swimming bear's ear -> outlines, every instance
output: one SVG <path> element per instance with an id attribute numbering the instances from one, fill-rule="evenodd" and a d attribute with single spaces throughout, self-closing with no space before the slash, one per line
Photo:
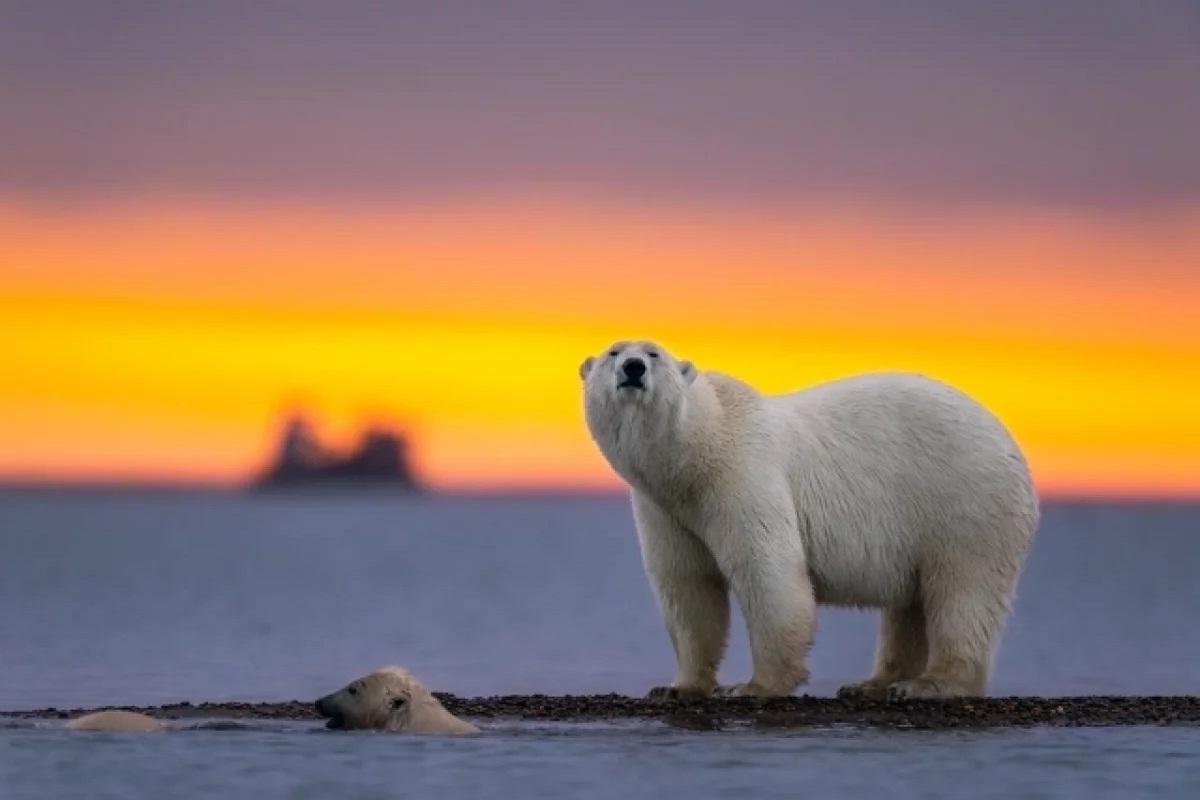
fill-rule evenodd
<path id="1" fill-rule="evenodd" d="M 586 380 L 595 362 L 595 357 L 588 356 L 581 364 L 579 368 L 579 374 L 582 379 Z"/>
<path id="2" fill-rule="evenodd" d="M 697 375 L 697 371 L 692 362 L 688 361 L 684 361 L 679 363 L 680 370 L 686 381 L 689 385 L 694 381 Z"/>

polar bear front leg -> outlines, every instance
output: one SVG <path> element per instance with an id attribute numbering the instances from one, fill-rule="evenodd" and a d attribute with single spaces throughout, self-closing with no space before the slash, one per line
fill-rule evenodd
<path id="1" fill-rule="evenodd" d="M 696 536 L 679 525 L 652 501 L 635 492 L 633 498 L 634 513 L 645 568 L 651 580 L 676 657 L 677 671 L 672 685 L 652 688 L 648 696 L 656 698 L 708 697 L 717 686 L 717 671 L 724 654 L 729 630 L 729 605 L 727 584 L 710 552 Z"/>
<path id="2" fill-rule="evenodd" d="M 767 510 L 751 509 L 706 531 L 705 540 L 713 543 L 714 551 L 738 601 L 747 624 L 753 663 L 753 674 L 749 682 L 721 688 L 717 692 L 724 696 L 748 696 L 767 697 L 786 696 L 808 680 L 807 655 L 812 643 L 816 617 L 815 595 L 808 573 L 802 541 L 794 521 L 783 508 Z"/>

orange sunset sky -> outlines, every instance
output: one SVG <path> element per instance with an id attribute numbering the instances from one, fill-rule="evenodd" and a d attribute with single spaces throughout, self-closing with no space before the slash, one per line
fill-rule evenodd
<path id="1" fill-rule="evenodd" d="M 583 428 L 577 364 L 616 338 L 655 338 L 679 355 L 778 392 L 873 368 L 917 370 L 957 384 L 991 407 L 1016 433 L 1046 494 L 1126 496 L 1200 495 L 1200 107 L 1194 89 L 1200 53 L 1181 30 L 1199 19 L 1189 5 L 1098 4 L 1108 12 L 1069 20 L 1020 2 L 1004 15 L 930 2 L 905 18 L 888 11 L 692 7 L 663 4 L 661 14 L 633 4 L 586 12 L 533 3 L 519 20 L 467 10 L 297 3 L 287 13 L 248 3 L 101 12 L 85 4 L 18 5 L 2 13 L 0 99 L 20 112 L 0 136 L 0 480 L 241 482 L 264 463 L 284 412 L 306 408 L 329 439 L 346 445 L 364 422 L 383 419 L 411 430 L 420 476 L 442 489 L 609 488 L 617 485 Z"/>

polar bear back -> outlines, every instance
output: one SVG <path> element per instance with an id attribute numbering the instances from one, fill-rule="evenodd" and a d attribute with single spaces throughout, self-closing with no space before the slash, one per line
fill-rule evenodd
<path id="1" fill-rule="evenodd" d="M 66 725 L 67 730 L 97 732 L 156 732 L 165 730 L 164 725 L 158 720 L 141 713 L 115 709 L 91 713 L 71 720 Z"/>
<path id="2" fill-rule="evenodd" d="M 822 602 L 856 605 L 891 605 L 912 593 L 919 569 L 932 567 L 945 553 L 960 558 L 977 555 L 980 564 L 1022 560 L 1037 524 L 1037 502 L 1025 459 L 1004 426 L 985 408 L 958 390 L 917 374 L 878 373 L 829 382 L 800 392 L 760 397 L 763 416 L 774 427 L 775 457 L 782 459 L 798 509 L 804 510 L 800 525 L 816 589 Z"/>

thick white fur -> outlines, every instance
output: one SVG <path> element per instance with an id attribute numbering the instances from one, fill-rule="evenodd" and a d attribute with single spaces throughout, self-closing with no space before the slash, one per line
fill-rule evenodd
<path id="1" fill-rule="evenodd" d="M 122 710 L 106 710 L 88 714 L 71 720 L 67 724 L 68 730 L 81 731 L 128 732 L 160 732 L 165 730 L 164 725 L 158 720 L 141 713 Z"/>
<path id="2" fill-rule="evenodd" d="M 882 608 L 882 627 L 873 675 L 842 692 L 915 698 L 984 695 L 993 653 L 1010 607 L 1015 584 L 1039 520 L 1037 500 L 1024 457 L 1000 421 L 972 399 L 944 384 L 913 374 L 872 374 L 835 381 L 791 394 L 768 396 L 729 376 L 697 370 L 651 342 L 620 343 L 583 363 L 586 419 L 592 435 L 612 467 L 628 482 L 645 566 L 655 589 L 678 660 L 673 686 L 652 690 L 652 694 L 712 694 L 726 644 L 729 623 L 728 590 L 737 597 L 748 627 L 754 667 L 750 682 L 725 689 L 723 693 L 764 696 L 786 695 L 807 680 L 806 656 L 814 635 L 816 603 Z M 618 388 L 625 360 L 636 357 L 646 362 L 645 389 Z"/>
<path id="3" fill-rule="evenodd" d="M 355 680 L 342 689 L 319 699 L 315 705 L 320 714 L 331 718 L 330 727 L 349 730 L 365 729 L 434 734 L 464 734 L 478 732 L 476 726 L 453 715 L 445 709 L 433 694 L 410 673 L 402 668 L 393 666 L 382 668 Z"/>

